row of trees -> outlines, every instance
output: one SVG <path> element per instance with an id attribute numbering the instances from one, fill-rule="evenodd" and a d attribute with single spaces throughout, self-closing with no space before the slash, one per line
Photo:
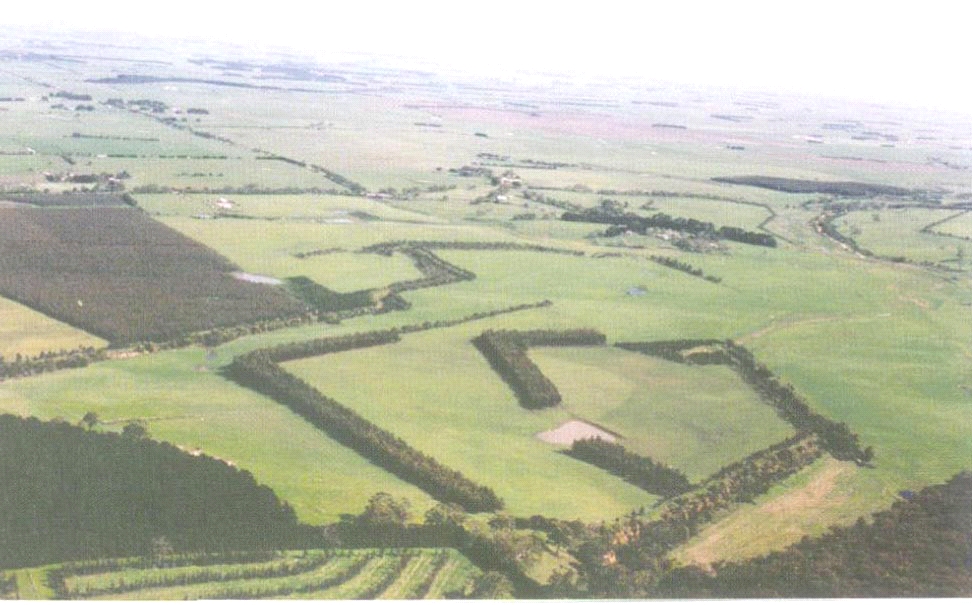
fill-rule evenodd
<path id="1" fill-rule="evenodd" d="M 754 176 L 720 177 L 711 178 L 714 182 L 745 185 L 793 193 L 817 193 L 848 197 L 871 197 L 879 195 L 896 196 L 916 196 L 922 192 L 894 186 L 848 181 L 826 181 L 808 180 L 752 175 Z"/>
<path id="2" fill-rule="evenodd" d="M 702 348 L 715 353 L 715 357 L 697 360 L 694 357 L 692 363 L 701 364 L 705 363 L 720 364 L 727 364 L 730 360 L 722 348 L 726 341 L 714 339 L 680 339 L 676 340 L 641 342 L 629 342 L 615 343 L 616 347 L 646 355 L 658 357 L 678 363 L 688 363 L 684 351 Z"/>
<path id="3" fill-rule="evenodd" d="M 778 481 L 796 472 L 820 456 L 822 452 L 814 436 L 801 435 L 751 455 L 743 460 L 725 467 L 704 482 L 698 489 L 665 502 L 659 520 L 648 521 L 637 513 L 600 528 L 595 535 L 572 550 L 577 562 L 578 581 L 574 585 L 584 588 L 584 597 L 629 597 L 650 595 L 658 579 L 669 566 L 665 556 L 671 549 L 687 541 L 717 514 L 738 503 L 750 501 L 756 495 L 764 493 Z"/>
<path id="4" fill-rule="evenodd" d="M 781 383 L 765 365 L 757 362 L 751 352 L 739 345 L 727 340 L 724 348 L 731 359 L 731 365 L 745 382 L 751 386 L 763 399 L 775 408 L 782 418 L 802 432 L 813 433 L 820 437 L 823 446 L 835 459 L 852 461 L 861 464 L 868 464 L 873 458 L 874 453 L 872 447 L 861 448 L 857 434 L 852 432 L 844 422 L 837 423 L 812 410 L 808 404 L 795 391 L 792 385 Z"/>
<path id="5" fill-rule="evenodd" d="M 600 206 L 576 212 L 566 212 L 561 215 L 561 220 L 579 222 L 589 222 L 613 225 L 606 233 L 607 236 L 619 235 L 628 230 L 645 235 L 649 229 L 668 229 L 708 239 L 725 239 L 753 245 L 776 247 L 775 237 L 766 233 L 750 231 L 736 227 L 725 226 L 717 228 L 713 223 L 690 218 L 674 217 L 664 213 L 657 213 L 647 217 L 630 212 L 624 212 L 616 201 L 604 200 Z"/>
<path id="6" fill-rule="evenodd" d="M 596 437 L 587 439 L 576 440 L 565 453 L 573 457 L 603 469 L 648 492 L 665 497 L 671 497 L 684 493 L 694 487 L 682 472 L 648 458 L 626 450 L 622 445 Z"/>
<path id="7" fill-rule="evenodd" d="M 241 385 L 261 393 L 285 405 L 336 440 L 357 452 L 377 465 L 422 489 L 440 501 L 456 503 L 471 511 L 480 512 L 502 509 L 503 503 L 490 488 L 475 483 L 457 471 L 446 467 L 433 458 L 415 449 L 399 438 L 375 425 L 348 408 L 321 393 L 307 383 L 283 370 L 276 362 L 303 356 L 309 351 L 333 351 L 381 344 L 398 339 L 397 331 L 386 331 L 350 337 L 341 343 L 334 339 L 324 339 L 267 350 L 259 350 L 236 358 L 225 370 L 227 376 Z"/>
<path id="8" fill-rule="evenodd" d="M 929 486 L 912 498 L 895 502 L 889 510 L 876 513 L 871 524 L 860 518 L 852 527 L 834 528 L 821 538 L 806 538 L 786 550 L 743 562 L 717 564 L 713 573 L 694 567 L 677 568 L 664 576 L 653 596 L 664 598 L 805 598 L 972 597 L 972 547 L 972 475 L 966 470 L 943 485 Z"/>
<path id="9" fill-rule="evenodd" d="M 502 330 L 500 331 L 488 330 L 471 341 L 495 370 L 513 390 L 522 406 L 528 409 L 540 409 L 558 405 L 562 399 L 556 387 L 527 356 L 527 349 L 532 346 L 579 346 L 604 345 L 607 338 L 602 334 L 593 330 L 582 330 L 561 331 L 549 330 L 519 331 Z"/>
<path id="10" fill-rule="evenodd" d="M 307 194 L 330 195 L 343 195 L 347 196 L 356 195 L 344 189 L 313 187 L 264 187 L 254 184 L 246 184 L 241 186 L 203 187 L 176 186 L 152 184 L 152 183 L 131 188 L 131 192 L 137 194 L 179 193 L 186 194 L 259 195 L 292 195 Z M 139 157 L 133 155 L 115 156 L 109 155 L 109 157 Z M 194 156 L 193 159 L 201 159 L 205 156 Z"/>
<path id="11" fill-rule="evenodd" d="M 276 154 L 270 154 L 266 156 L 260 156 L 255 159 L 262 160 L 272 160 L 279 161 L 311 170 L 313 172 L 319 173 L 329 180 L 357 195 L 361 195 L 367 193 L 367 189 L 362 185 L 344 176 L 329 170 L 321 166 L 290 158 Z"/>
<path id="12" fill-rule="evenodd" d="M 664 266 L 683 272 L 696 277 L 700 277 L 708 281 L 719 284 L 722 280 L 718 277 L 710 275 L 704 275 L 702 269 L 697 268 L 686 262 L 670 257 L 655 255 L 648 257 L 653 261 Z"/>
<path id="13" fill-rule="evenodd" d="M 398 241 L 385 242 L 364 248 L 360 251 L 389 255 L 396 251 L 403 251 L 410 248 L 421 248 L 427 250 L 443 249 L 448 250 L 494 250 L 527 251 L 563 254 L 578 256 L 584 256 L 584 251 L 538 245 L 509 242 L 452 241 L 418 240 L 396 240 Z"/>
<path id="14" fill-rule="evenodd" d="M 306 252 L 299 252 L 292 255 L 296 258 L 303 259 L 318 256 L 327 255 L 329 254 L 343 252 L 344 248 L 332 247 L 333 248 L 321 249 L 316 249 Z"/>
<path id="15" fill-rule="evenodd" d="M 75 349 L 43 352 L 35 356 L 24 356 L 19 353 L 9 360 L 0 355 L 0 380 L 7 378 L 24 377 L 62 369 L 86 367 L 90 363 L 107 359 L 107 350 L 93 347 L 79 347 Z"/>
<path id="16" fill-rule="evenodd" d="M 419 279 L 396 282 L 387 286 L 390 291 L 397 294 L 401 292 L 445 285 L 456 282 L 473 280 L 477 277 L 473 272 L 463 269 L 444 260 L 425 248 L 417 247 L 403 247 L 398 250 L 408 256 L 418 270 L 425 276 Z"/>

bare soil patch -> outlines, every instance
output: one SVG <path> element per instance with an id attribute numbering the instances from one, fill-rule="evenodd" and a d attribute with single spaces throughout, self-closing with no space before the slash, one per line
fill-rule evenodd
<path id="1" fill-rule="evenodd" d="M 560 445 L 572 445 L 575 441 L 597 437 L 609 442 L 616 442 L 616 436 L 611 433 L 589 423 L 578 420 L 571 420 L 554 429 L 536 434 L 536 437 L 545 442 Z"/>
<path id="2" fill-rule="evenodd" d="M 259 275 L 236 271 L 231 273 L 233 277 L 239 280 L 252 283 L 271 285 L 280 285 L 284 282 L 279 279 L 267 276 Z"/>

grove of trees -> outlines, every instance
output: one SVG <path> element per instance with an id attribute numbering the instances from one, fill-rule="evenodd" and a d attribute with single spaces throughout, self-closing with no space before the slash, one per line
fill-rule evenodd
<path id="1" fill-rule="evenodd" d="M 0 420 L 0 568 L 18 568 L 68 560 L 150 554 L 153 542 L 162 536 L 178 550 L 266 550 L 297 547 L 316 540 L 313 530 L 299 524 L 292 509 L 267 487 L 257 484 L 249 473 L 204 455 L 193 456 L 169 444 L 113 433 L 91 431 L 59 421 L 46 422 L 4 414 Z"/>

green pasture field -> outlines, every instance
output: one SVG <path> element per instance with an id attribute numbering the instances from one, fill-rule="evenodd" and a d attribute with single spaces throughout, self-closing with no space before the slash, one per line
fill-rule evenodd
<path id="1" fill-rule="evenodd" d="M 694 199 L 690 198 L 649 198 L 651 204 L 650 208 L 641 211 L 650 214 L 660 212 L 679 217 L 692 218 L 697 220 L 711 222 L 717 227 L 724 226 L 732 226 L 755 230 L 764 221 L 772 215 L 764 208 L 722 201 Z M 645 198 L 633 198 L 629 201 L 633 207 L 636 203 L 639 209 Z"/>
<path id="2" fill-rule="evenodd" d="M 800 540 L 804 535 L 819 536 L 835 525 L 850 525 L 858 519 L 862 500 L 855 485 L 862 470 L 851 463 L 837 461 L 827 455 L 818 461 L 777 485 L 754 503 L 742 504 L 702 531 L 695 537 L 672 553 L 673 559 L 682 564 L 692 563 L 706 567 L 717 561 L 724 560 L 738 561 L 761 555 Z M 834 510 L 833 502 L 843 503 L 840 510 Z M 857 510 L 846 504 L 855 498 Z"/>
<path id="3" fill-rule="evenodd" d="M 882 256 L 895 257 L 902 256 L 910 260 L 943 263 L 954 267 L 958 248 L 963 246 L 964 242 L 951 238 L 919 231 L 925 226 L 954 214 L 952 210 L 932 210 L 920 208 L 903 208 L 866 212 L 855 212 L 839 218 L 836 223 L 842 233 L 854 238 L 858 245 Z"/>
<path id="4" fill-rule="evenodd" d="M 322 176 L 309 170 L 277 161 L 257 160 L 248 151 L 226 145 L 220 151 L 225 158 L 146 157 L 132 158 L 86 158 L 83 164 L 94 172 L 116 172 L 124 168 L 133 177 L 125 183 L 129 189 L 145 186 L 160 185 L 179 188 L 208 189 L 255 187 L 253 188 L 343 189 Z M 145 194 L 136 194 L 139 199 Z"/>
<path id="5" fill-rule="evenodd" d="M 497 322 L 489 321 L 406 336 L 400 343 L 285 363 L 285 367 L 323 392 L 451 468 L 455 468 L 474 481 L 491 487 L 505 502 L 510 515 L 525 516 L 540 514 L 562 518 L 593 520 L 609 518 L 654 502 L 656 498 L 602 471 L 561 454 L 558 447 L 540 441 L 534 434 L 552 429 L 572 418 L 568 410 L 557 408 L 534 413 L 521 408 L 509 387 L 494 372 L 469 340 Z"/>
<path id="6" fill-rule="evenodd" d="M 956 216 L 937 226 L 931 229 L 935 231 L 963 238 L 972 238 L 972 213 L 966 212 L 958 216 Z"/>
<path id="7" fill-rule="evenodd" d="M 404 293 L 411 309 L 248 336 L 209 350 L 196 347 L 122 359 L 0 383 L 0 411 L 78 422 L 90 410 L 100 415 L 100 430 L 118 431 L 132 419 L 143 419 L 151 436 L 236 463 L 292 505 L 303 522 L 328 523 L 361 511 L 379 490 L 410 501 L 415 520 L 435 502 L 426 494 L 338 444 L 285 407 L 221 377 L 217 371 L 239 353 L 274 344 L 446 319 L 548 299 L 553 305 L 405 336 L 395 344 L 291 362 L 285 367 L 381 427 L 498 493 L 510 515 L 611 520 L 658 500 L 602 470 L 567 457 L 534 435 L 578 416 L 619 432 L 626 447 L 679 468 L 695 480 L 793 432 L 725 367 L 689 367 L 610 348 L 536 348 L 529 353 L 565 396 L 562 407 L 527 412 L 469 341 L 486 329 L 594 328 L 614 342 L 690 338 L 734 338 L 824 415 L 849 426 L 875 453 L 873 469 L 824 457 L 750 503 L 727 512 L 674 554 L 677 561 L 711 562 L 761 554 L 888 506 L 900 493 L 946 480 L 972 461 L 972 341 L 967 241 L 919 232 L 952 212 L 913 208 L 852 213 L 837 219 L 836 227 L 876 254 L 945 264 L 961 274 L 859 257 L 813 232 L 802 203 L 822 197 L 712 182 L 714 176 L 755 175 L 868 182 L 941 191 L 948 202 L 972 191 L 967 172 L 940 163 L 971 164 L 966 125 L 875 107 L 815 106 L 716 109 L 670 90 L 629 92 L 640 101 L 678 100 L 676 108 L 618 101 L 611 107 L 566 107 L 551 93 L 523 92 L 536 111 L 506 111 L 502 99 L 520 97 L 503 88 L 454 92 L 455 104 L 439 105 L 419 76 L 353 75 L 369 85 L 370 94 L 345 94 L 348 85 L 232 76 L 148 50 L 171 65 L 5 61 L 0 94 L 30 99 L 0 107 L 0 152 L 37 151 L 36 156 L 0 155 L 0 187 L 65 188 L 45 182 L 42 172 L 130 172 L 126 187 L 339 187 L 308 168 L 254 158 L 270 152 L 324 167 L 374 190 L 457 186 L 404 201 L 321 195 L 134 194 L 141 207 L 170 227 L 218 251 L 248 272 L 281 278 L 302 275 L 338 292 L 377 287 L 421 276 L 407 257 L 356 253 L 363 246 L 394 240 L 506 241 L 585 250 L 584 257 L 520 251 L 436 250 L 443 259 L 478 275 L 475 280 Z M 548 220 L 561 210 L 522 199 L 520 191 L 540 187 L 546 196 L 590 207 L 609 197 L 638 208 L 650 198 L 655 211 L 753 229 L 768 215 L 759 207 L 695 198 L 690 194 L 723 196 L 768 205 L 779 215 L 766 228 L 790 240 L 772 249 L 727 242 L 728 253 L 692 254 L 652 237 L 628 240 L 644 249 L 614 247 L 587 237 L 605 226 Z M 105 343 L 9 301 L 0 300 L 0 356 Z M 525 183 L 505 204 L 469 204 L 496 189 L 485 177 L 459 178 L 447 170 L 486 161 L 479 153 L 577 165 L 557 169 L 511 168 Z M 110 97 L 159 99 L 174 107 L 205 107 L 208 115 L 162 114 L 234 142 L 207 139 L 98 103 Z M 318 92 L 252 90 L 190 83 L 92 84 L 83 79 L 137 71 L 310 88 Z M 348 582 L 301 598 L 355 598 L 377 584 L 400 560 L 386 553 Z M 214 598 L 228 582 L 120 593 L 120 599 Z M 441 598 L 479 573 L 465 558 L 453 554 L 428 593 Z M 383 595 L 402 599 L 428 575 L 437 552 L 418 554 Z M 860 129 L 899 136 L 892 148 L 821 125 L 862 114 Z M 649 261 L 651 253 L 675 257 L 723 280 L 717 285 Z M 41 570 L 17 570 L 22 597 L 49 598 Z M 202 220 L 220 196 L 237 202 L 231 212 L 259 218 Z M 933 229 L 960 237 L 972 237 L 972 221 L 967 213 Z M 297 586 L 303 579 L 237 580 L 233 586 Z M 56 90 L 93 94 L 92 102 L 39 98 Z M 351 554 L 318 570 L 320 580 L 353 564 Z M 596 193 L 600 190 L 679 192 L 683 197 Z M 50 109 L 60 103 L 96 105 L 91 113 Z M 344 251 L 300 260 L 293 254 L 331 247 Z M 750 115 L 745 123 L 713 119 L 716 112 Z M 168 159 L 160 155 L 226 155 L 226 159 Z M 538 567 L 551 568 L 562 562 L 549 552 Z M 651 127 L 652 123 L 686 124 L 686 131 Z M 381 218 L 372 222 L 343 213 L 358 211 Z M 72 579 L 80 583 L 110 581 L 107 576 Z M 400 86 L 401 94 L 379 93 L 386 84 Z M 131 577 L 170 570 L 125 570 Z M 591 258 L 597 252 L 622 253 L 621 258 Z M 521 213 L 534 213 L 538 220 L 512 220 Z M 114 138 L 74 138 L 73 132 Z"/>
<path id="8" fill-rule="evenodd" d="M 538 347 L 530 350 L 530 356 L 561 393 L 566 410 L 580 419 L 591 421 L 620 435 L 620 441 L 626 448 L 682 471 L 693 481 L 701 481 L 722 467 L 791 436 L 795 430 L 786 423 L 728 368 L 723 366 L 703 367 L 689 366 L 608 347 L 576 348 Z"/>
<path id="9" fill-rule="evenodd" d="M 303 222 L 266 221 L 237 219 L 202 220 L 183 217 L 160 217 L 162 222 L 211 247 L 242 267 L 248 272 L 280 278 L 304 275 L 331 289 L 342 291 L 385 286 L 395 281 L 418 278 L 422 276 L 406 257 L 400 255 L 386 256 L 354 253 L 360 248 L 385 241 L 403 239 L 459 241 L 509 241 L 513 239 L 510 235 L 483 227 L 464 225 L 411 224 L 391 221 L 378 221 L 347 224 L 322 224 Z M 349 252 L 298 259 L 292 254 L 330 248 L 341 248 Z M 364 206 L 380 211 L 379 206 Z"/>
<path id="10" fill-rule="evenodd" d="M 440 223 L 441 219 L 395 207 L 387 203 L 357 196 L 314 194 L 288 195 L 241 195 L 212 193 L 214 194 L 135 194 L 139 206 L 155 216 L 171 216 L 194 217 L 201 215 L 215 216 L 222 212 L 257 218 L 315 222 L 325 225 L 329 224 L 358 223 L 380 220 L 394 222 L 421 222 Z M 231 209 L 220 209 L 216 204 L 222 198 L 234 203 Z M 360 213 L 357 217 L 353 213 Z"/>
<path id="11" fill-rule="evenodd" d="M 11 360 L 17 353 L 27 356 L 33 356 L 46 351 L 58 351 L 62 349 L 74 349 L 80 347 L 93 347 L 100 348 L 107 345 L 106 341 L 49 317 L 11 300 L 0 298 L 0 356 Z"/>
<path id="12" fill-rule="evenodd" d="M 127 110 L 110 108 L 99 103 L 104 98 L 96 97 L 93 101 L 73 102 L 65 100 L 65 104 L 91 104 L 97 108 L 92 112 L 78 112 L 52 109 L 48 106 L 60 101 L 21 103 L 24 107 L 7 113 L 17 121 L 5 121 L 0 127 L 0 140 L 4 146 L 11 145 L 29 146 L 42 155 L 93 157 L 112 154 L 156 156 L 163 155 L 215 155 L 227 153 L 225 144 L 193 136 L 187 132 L 168 127 L 147 116 L 132 113 Z M 90 136 L 74 137 L 74 133 Z"/>

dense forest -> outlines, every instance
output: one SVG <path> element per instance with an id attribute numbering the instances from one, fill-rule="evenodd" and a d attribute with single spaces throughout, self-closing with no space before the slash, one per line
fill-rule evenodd
<path id="1" fill-rule="evenodd" d="M 656 596 L 670 598 L 846 598 L 907 597 L 972 597 L 972 474 L 964 471 L 945 484 L 927 487 L 917 494 L 907 493 L 888 510 L 875 514 L 871 523 L 861 519 L 852 527 L 834 528 L 821 538 L 806 538 L 784 551 L 743 562 L 717 564 L 712 575 L 696 567 L 679 568 L 668 574 L 659 585 Z"/>
<path id="2" fill-rule="evenodd" d="M 870 197 L 879 195 L 900 196 L 907 196 L 916 195 L 916 191 L 895 186 L 849 181 L 822 181 L 763 176 L 739 176 L 735 177 L 713 177 L 713 181 L 723 183 L 753 186 L 791 193 L 817 193 L 849 197 Z"/>
<path id="3" fill-rule="evenodd" d="M 148 554 L 160 540 L 176 550 L 268 549 L 305 544 L 310 537 L 307 528 L 298 524 L 294 512 L 267 487 L 257 484 L 249 473 L 204 455 L 194 456 L 166 443 L 155 442 L 133 431 L 120 434 L 91 431 L 59 421 L 45 422 L 0 414 L 0 568 L 14 568 L 74 559 Z"/>
<path id="4" fill-rule="evenodd" d="M 35 208 L 0 208 L 0 294 L 55 318 L 111 341 L 113 345 L 123 345 L 146 340 L 167 341 L 190 333 L 219 327 L 303 315 L 305 306 L 281 288 L 237 280 L 229 274 L 240 269 L 221 255 L 132 208 L 63 208 L 55 211 Z"/>

